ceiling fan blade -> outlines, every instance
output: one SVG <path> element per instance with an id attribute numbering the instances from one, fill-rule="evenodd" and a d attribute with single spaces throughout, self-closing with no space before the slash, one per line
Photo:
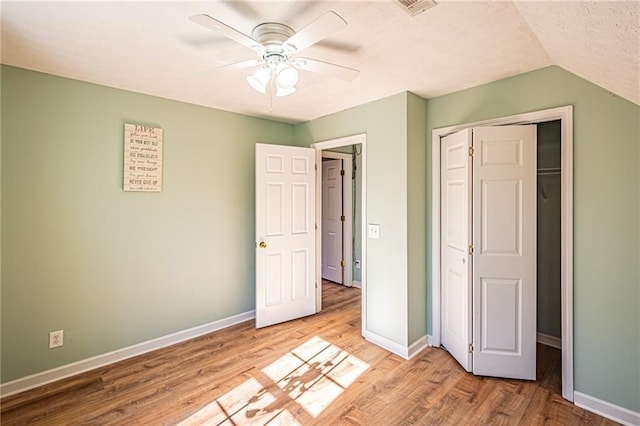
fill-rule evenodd
<path id="1" fill-rule="evenodd" d="M 359 74 L 359 70 L 335 64 L 307 58 L 296 58 L 290 63 L 297 68 L 313 72 L 326 73 L 345 80 L 354 80 Z"/>
<path id="2" fill-rule="evenodd" d="M 225 36 L 252 50 L 260 55 L 263 55 L 266 49 L 263 45 L 242 33 L 210 16 L 205 14 L 200 14 L 189 17 L 190 20 L 202 26 Z"/>
<path id="3" fill-rule="evenodd" d="M 214 69 L 213 71 L 224 70 L 237 70 L 249 68 L 258 66 L 266 62 L 263 60 L 251 59 L 253 60 L 247 60 L 235 63 L 227 64 Z"/>
<path id="4" fill-rule="evenodd" d="M 283 43 L 284 51 L 298 53 L 310 46 L 347 26 L 347 22 L 333 11 L 328 11 L 296 33 Z"/>

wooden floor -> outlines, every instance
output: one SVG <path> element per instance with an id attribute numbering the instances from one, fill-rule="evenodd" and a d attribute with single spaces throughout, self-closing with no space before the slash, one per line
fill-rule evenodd
<path id="1" fill-rule="evenodd" d="M 0 408 L 2 425 L 148 425 L 235 425 L 255 424 L 354 425 L 466 424 L 537 425 L 606 425 L 615 423 L 577 407 L 561 398 L 560 351 L 544 346 L 538 346 L 538 380 L 534 382 L 476 377 L 467 373 L 443 350 L 429 347 L 408 362 L 364 340 L 360 332 L 360 290 L 327 283 L 323 283 L 323 313 L 296 321 L 256 330 L 252 321 L 29 391 L 2 399 Z"/>

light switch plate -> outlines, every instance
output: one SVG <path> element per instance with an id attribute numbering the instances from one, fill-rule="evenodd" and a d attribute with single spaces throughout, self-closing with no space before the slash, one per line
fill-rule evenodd
<path id="1" fill-rule="evenodd" d="M 378 224 L 368 224 L 368 237 L 372 239 L 379 239 L 380 237 L 380 225 Z"/>

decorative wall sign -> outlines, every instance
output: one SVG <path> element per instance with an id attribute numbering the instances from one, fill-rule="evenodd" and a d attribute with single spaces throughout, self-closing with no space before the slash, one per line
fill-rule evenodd
<path id="1" fill-rule="evenodd" d="M 125 123 L 124 132 L 124 170 L 123 187 L 124 191 L 134 191 L 157 192 L 162 191 L 163 144 L 163 129 L 135 124 Z"/>

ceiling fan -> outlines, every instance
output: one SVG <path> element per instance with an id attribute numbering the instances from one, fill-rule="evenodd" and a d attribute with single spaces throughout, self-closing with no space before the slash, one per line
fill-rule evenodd
<path id="1" fill-rule="evenodd" d="M 263 95 L 269 92 L 279 97 L 290 95 L 295 92 L 299 76 L 297 69 L 313 72 L 330 73 L 341 79 L 352 80 L 359 74 L 359 70 L 314 59 L 297 57 L 303 50 L 329 36 L 333 33 L 347 26 L 346 21 L 333 11 L 328 11 L 297 32 L 285 24 L 271 22 L 259 24 L 254 28 L 250 37 L 214 18 L 205 14 L 194 15 L 188 18 L 192 21 L 229 38 L 257 53 L 259 58 L 226 65 L 217 69 L 242 69 L 259 67 L 255 72 L 247 77 L 248 84 Z"/>

